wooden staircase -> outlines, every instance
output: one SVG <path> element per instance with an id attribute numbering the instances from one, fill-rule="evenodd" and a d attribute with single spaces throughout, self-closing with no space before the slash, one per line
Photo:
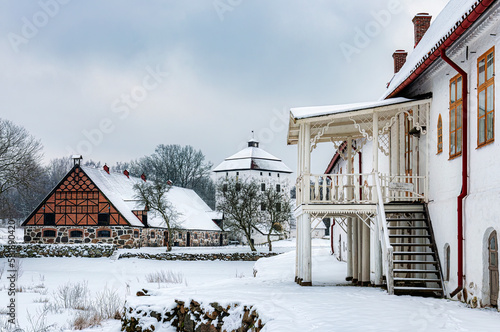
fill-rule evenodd
<path id="1" fill-rule="evenodd" d="M 391 203 L 385 205 L 385 211 L 390 243 L 393 248 L 393 270 L 394 294 L 399 295 L 413 295 L 429 297 L 443 297 L 444 293 L 441 268 L 430 219 L 426 206 L 423 204 L 405 204 Z"/>

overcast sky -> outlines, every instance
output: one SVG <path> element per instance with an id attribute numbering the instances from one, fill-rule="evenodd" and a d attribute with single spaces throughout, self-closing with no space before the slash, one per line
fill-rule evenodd
<path id="1" fill-rule="evenodd" d="M 372 0 L 358 1 L 336 0 L 244 0 L 136 1 L 70 0 L 8 1 L 0 1 L 0 93 L 1 117 L 24 127 L 44 144 L 45 160 L 77 153 L 87 158 L 113 165 L 117 161 L 127 161 L 152 153 L 157 144 L 189 144 L 202 151 L 215 166 L 225 158 L 241 149 L 254 131 L 263 148 L 282 159 L 291 169 L 296 170 L 296 146 L 286 146 L 289 107 L 326 105 L 375 100 L 380 97 L 393 73 L 392 52 L 397 49 L 411 50 L 413 46 L 413 16 L 420 12 L 428 12 L 435 17 L 448 1 L 444 0 Z M 313 171 L 322 172 L 333 152 L 333 146 L 326 145 L 315 151 Z"/>

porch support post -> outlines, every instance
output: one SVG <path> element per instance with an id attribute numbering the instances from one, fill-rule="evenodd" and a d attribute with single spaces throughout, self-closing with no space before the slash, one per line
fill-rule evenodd
<path id="1" fill-rule="evenodd" d="M 304 213 L 302 216 L 302 221 L 303 243 L 303 269 L 301 285 L 304 286 L 312 286 L 312 263 L 311 240 L 311 222 L 309 213 Z"/>
<path id="2" fill-rule="evenodd" d="M 383 284 L 383 276 L 382 255 L 380 237 L 380 231 L 378 223 L 375 218 L 374 223 L 374 236 L 373 247 L 374 253 L 373 251 L 374 263 L 374 285 L 379 286 Z M 378 219 L 378 216 L 374 217 Z"/>
<path id="3" fill-rule="evenodd" d="M 379 141 L 378 134 L 378 115 L 375 111 L 373 114 L 373 171 L 374 173 L 378 173 L 379 168 L 378 167 Z"/>
<path id="4" fill-rule="evenodd" d="M 347 218 L 347 272 L 346 281 L 351 281 L 353 278 L 353 259 L 352 255 L 353 253 L 352 246 L 353 240 L 352 242 L 353 231 L 352 222 L 351 218 Z"/>
<path id="5" fill-rule="evenodd" d="M 357 218 L 351 217 L 350 216 L 349 221 L 349 222 L 352 226 L 352 259 L 353 277 L 352 281 L 356 284 L 358 280 L 358 225 Z"/>
<path id="6" fill-rule="evenodd" d="M 363 241 L 362 237 L 363 233 L 362 231 L 363 227 L 363 223 L 360 218 L 356 217 L 354 219 L 357 225 L 357 243 L 358 247 L 357 251 L 358 255 L 357 262 L 358 260 L 358 275 L 357 277 L 358 281 L 358 285 L 361 285 L 363 280 L 362 278 L 363 264 Z"/>
<path id="7" fill-rule="evenodd" d="M 304 137 L 304 125 L 300 124 L 299 129 L 298 152 L 298 159 L 297 166 L 298 168 L 297 175 L 299 179 L 296 190 L 297 192 L 297 205 L 302 205 L 303 201 L 304 183 L 302 176 L 303 176 L 303 169 L 304 161 L 303 163 Z M 300 283 L 301 274 L 302 266 L 302 243 L 301 222 L 302 214 L 296 216 L 296 249 L 295 272 L 295 282 Z"/>
<path id="8" fill-rule="evenodd" d="M 362 277 L 361 281 L 363 286 L 366 286 L 370 284 L 370 229 L 361 219 L 360 222 L 362 229 L 362 273 Z M 371 219 L 368 219 L 368 223 L 369 221 Z"/>

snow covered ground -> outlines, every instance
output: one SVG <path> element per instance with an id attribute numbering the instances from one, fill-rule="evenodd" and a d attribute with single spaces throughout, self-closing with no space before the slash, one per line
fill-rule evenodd
<path id="1" fill-rule="evenodd" d="M 169 306 L 174 299 L 224 303 L 237 302 L 254 306 L 266 323 L 265 331 L 498 331 L 500 324 L 500 313 L 492 309 L 469 309 L 464 304 L 446 300 L 401 296 L 390 296 L 382 289 L 344 286 L 346 265 L 330 255 L 328 241 L 315 239 L 313 250 L 313 287 L 300 287 L 293 282 L 295 253 L 292 242 L 284 241 L 275 244 L 274 248 L 280 247 L 284 254 L 254 262 L 197 261 L 193 262 L 175 261 L 162 261 L 138 259 L 82 258 L 44 258 L 22 259 L 23 273 L 18 282 L 18 287 L 23 287 L 23 291 L 17 293 L 17 311 L 21 328 L 32 332 L 43 306 L 53 302 L 58 289 L 67 282 L 87 282 L 89 290 L 94 294 L 106 288 L 111 289 L 131 303 L 143 303 Z M 52 325 L 51 332 L 69 329 L 77 310 L 65 309 L 46 313 L 45 325 Z M 161 270 L 168 270 L 181 273 L 184 279 L 181 284 L 158 284 L 146 282 L 146 274 Z M 5 272 L 0 281 L 0 320 L 6 318 L 5 309 L 9 299 L 7 292 L 8 283 Z M 111 320 L 87 331 L 120 332 L 120 321 Z M 151 290 L 155 296 L 147 297 L 136 297 L 134 293 L 143 288 Z M 203 252 L 219 252 L 222 248 L 208 248 Z M 203 250 L 199 248 L 179 248 L 180 251 Z M 147 251 L 165 250 L 161 248 L 146 248 Z M 7 259 L 0 259 L 1 267 Z M 227 248 L 221 250 L 236 250 L 236 248 Z"/>

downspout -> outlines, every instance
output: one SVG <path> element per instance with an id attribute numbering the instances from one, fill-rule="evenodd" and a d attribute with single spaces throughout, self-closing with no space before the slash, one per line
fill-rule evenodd
<path id="1" fill-rule="evenodd" d="M 467 121 L 468 107 L 468 80 L 467 73 L 459 67 L 459 66 L 446 56 L 445 49 L 441 50 L 441 58 L 460 74 L 462 77 L 462 189 L 460 194 L 457 198 L 457 202 L 458 218 L 457 222 L 458 244 L 458 286 L 449 296 L 453 297 L 463 290 L 463 281 L 464 277 L 463 272 L 463 244 L 464 240 L 463 235 L 463 201 L 468 193 L 468 180 L 467 176 L 468 172 L 468 125 Z"/>

